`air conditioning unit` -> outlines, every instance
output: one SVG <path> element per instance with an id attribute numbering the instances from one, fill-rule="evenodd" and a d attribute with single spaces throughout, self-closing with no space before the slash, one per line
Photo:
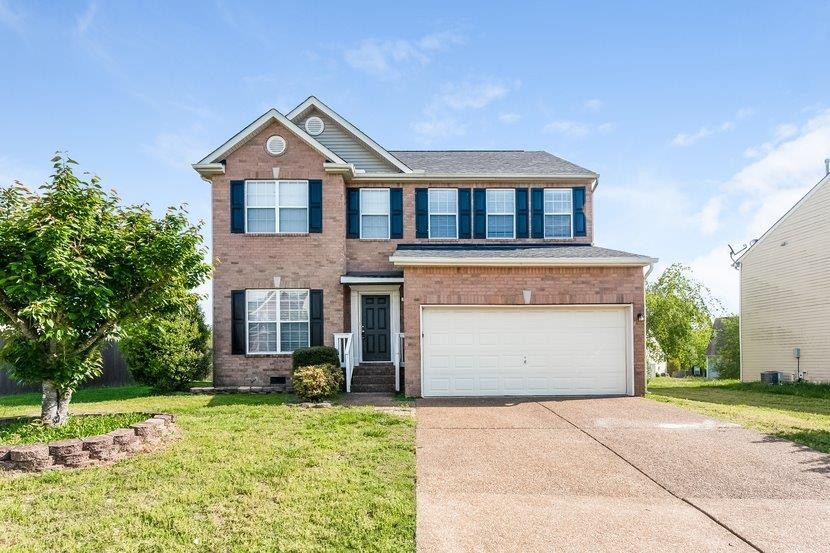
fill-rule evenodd
<path id="1" fill-rule="evenodd" d="M 768 384 L 775 385 L 785 383 L 792 382 L 796 379 L 793 374 L 779 371 L 765 371 L 760 374 L 761 382 Z"/>

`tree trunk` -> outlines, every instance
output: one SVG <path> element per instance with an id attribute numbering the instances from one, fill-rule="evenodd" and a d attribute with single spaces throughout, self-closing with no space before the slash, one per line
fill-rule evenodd
<path id="1" fill-rule="evenodd" d="M 67 422 L 69 415 L 69 406 L 71 399 L 73 393 L 71 389 L 60 390 L 50 381 L 43 381 L 42 386 L 43 391 L 42 400 L 42 408 L 41 419 L 44 424 L 52 426 L 63 426 Z"/>

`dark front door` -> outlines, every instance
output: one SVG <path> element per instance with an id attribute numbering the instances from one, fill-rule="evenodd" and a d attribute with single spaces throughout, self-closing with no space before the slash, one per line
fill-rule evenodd
<path id="1" fill-rule="evenodd" d="M 362 295 L 362 361 L 390 361 L 390 315 L 389 311 L 390 297 L 386 295 Z"/>

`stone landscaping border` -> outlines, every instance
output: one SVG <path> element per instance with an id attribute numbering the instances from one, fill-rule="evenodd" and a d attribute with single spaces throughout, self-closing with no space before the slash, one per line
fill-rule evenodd
<path id="1" fill-rule="evenodd" d="M 53 468 L 77 468 L 107 464 L 133 455 L 140 452 L 153 449 L 161 443 L 163 439 L 177 432 L 174 414 L 157 413 L 152 415 L 145 421 L 133 424 L 128 428 L 121 428 L 105 434 L 79 439 L 67 439 L 44 444 L 6 445 L 0 444 L 0 469 L 12 471 L 39 472 Z"/>

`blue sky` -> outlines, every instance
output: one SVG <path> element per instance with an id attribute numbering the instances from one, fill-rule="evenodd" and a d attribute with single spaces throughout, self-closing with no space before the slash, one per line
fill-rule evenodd
<path id="1" fill-rule="evenodd" d="M 830 157 L 830 2 L 699 2 L 692 8 L 669 3 L 506 4 L 423 2 L 417 4 L 269 2 L 45 2 L 0 0 L 0 125 L 0 184 L 16 179 L 37 185 L 49 174 L 49 158 L 56 149 L 66 150 L 130 202 L 146 202 L 160 210 L 169 205 L 189 203 L 194 219 L 209 219 L 209 188 L 189 166 L 270 107 L 286 111 L 313 93 L 389 149 L 545 149 L 602 174 L 596 200 L 596 244 L 660 257 L 660 268 L 673 261 L 687 262 L 730 310 L 737 310 L 737 272 L 730 268 L 727 243 L 740 244 L 760 235 L 824 174 L 823 158 Z"/>

